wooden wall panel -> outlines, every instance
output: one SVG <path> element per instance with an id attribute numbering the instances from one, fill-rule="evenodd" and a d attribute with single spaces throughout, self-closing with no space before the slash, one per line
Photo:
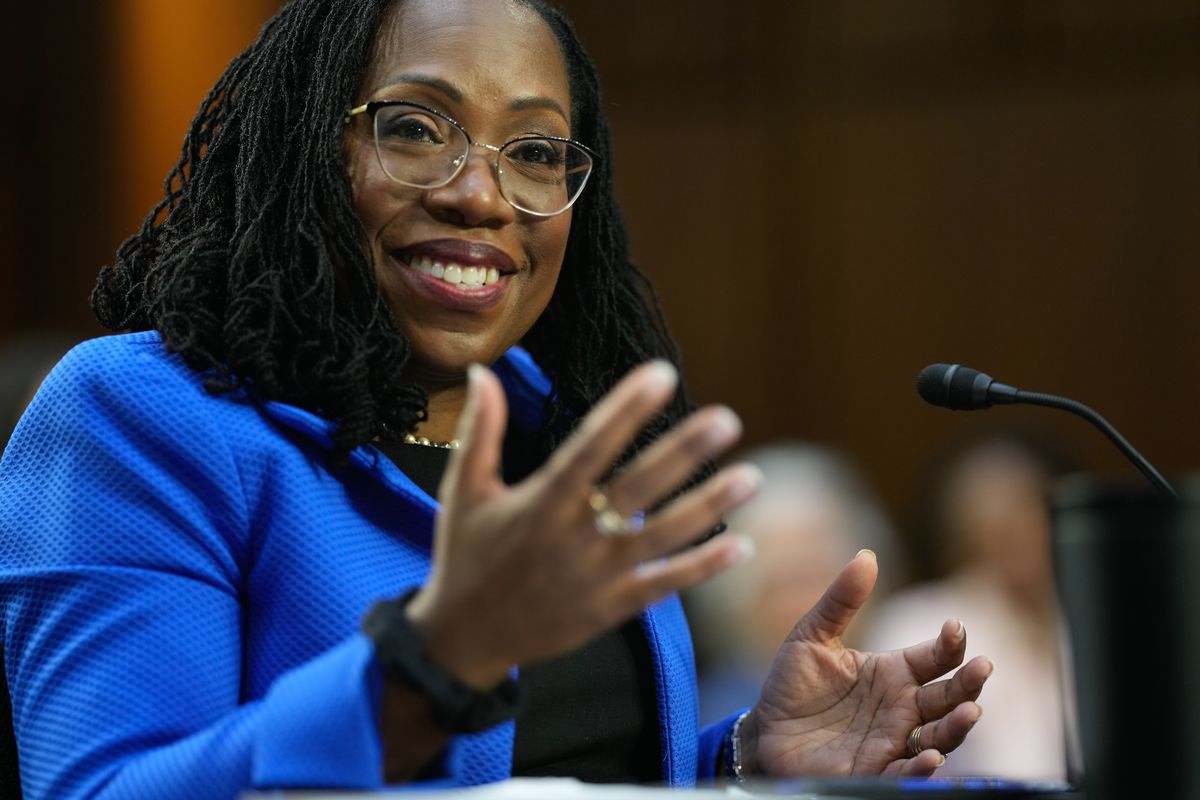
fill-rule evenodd
<path id="1" fill-rule="evenodd" d="M 732 403 L 746 419 L 749 444 L 796 436 L 845 447 L 860 461 L 900 518 L 911 517 L 919 477 L 939 449 L 969 428 L 1009 421 L 1047 426 L 1098 470 L 1127 471 L 1103 439 L 1073 419 L 1014 409 L 959 416 L 923 406 L 912 389 L 917 371 L 929 361 L 963 361 L 1030 388 L 1073 394 L 1097 406 L 1167 470 L 1200 466 L 1200 424 L 1193 421 L 1200 343 L 1196 314 L 1200 282 L 1200 3 L 1167 1 L 1148 8 L 1120 2 L 767 2 L 679 7 L 620 0 L 603 5 L 567 2 L 605 80 L 617 142 L 617 176 L 639 259 L 657 278 L 699 395 Z M 670 131 L 689 140 L 666 157 Z"/>
<path id="2" fill-rule="evenodd" d="M 228 61 L 257 34 L 258 28 L 279 4 L 274 0 L 210 0 L 201 4 L 156 0 L 71 0 L 60 3 L 19 3 L 9 11 L 0 41 L 6 73 L 14 77 L 3 84 L 0 179 L 0 340 L 30 329 L 54 328 L 84 336 L 100 333 L 86 302 L 99 267 L 111 260 L 117 246 L 139 223 L 160 196 L 163 178 L 177 158 L 184 133 L 206 92 Z"/>
<path id="3" fill-rule="evenodd" d="M 280 4 L 275 0 L 221 0 L 217 2 L 185 3 L 156 0 L 111 0 L 115 44 L 112 66 L 118 91 L 117 152 L 123 172 L 115 205 L 129 232 L 134 231 L 151 207 L 162 197 L 164 177 L 179 158 L 181 143 L 202 100 L 233 57 L 254 40 L 261 25 Z"/>
<path id="4" fill-rule="evenodd" d="M 0 101 L 0 281 L 0 339 L 32 327 L 66 327 L 79 317 L 68 296 L 77 291 L 79 265 L 91 259 L 97 264 L 109 221 L 104 198 L 111 143 L 107 127 L 109 84 L 102 78 L 106 33 L 103 5 L 79 0 L 66 0 L 62 3 L 16 3 L 5 9 L 5 24 L 0 27 L 0 45 L 5 73 Z"/>
<path id="5" fill-rule="evenodd" d="M 1195 0 L 909 0 L 674 2 L 562 0 L 601 68 L 616 138 L 617 183 L 640 263 L 658 283 L 699 397 L 731 403 L 746 419 L 749 444 L 798 436 L 838 444 L 858 459 L 900 517 L 910 513 L 917 479 L 941 445 L 982 418 L 924 408 L 911 390 L 916 370 L 932 360 L 963 360 L 1019 385 L 1072 394 L 1097 406 L 1168 471 L 1200 465 L 1200 425 L 1193 421 L 1198 391 L 1200 268 L 1200 3 Z M 5 86 L 0 236 L 0 338 L 47 321 L 90 333 L 86 297 L 96 270 L 155 200 L 189 120 L 211 82 L 275 7 L 274 0 L 212 0 L 206 3 L 114 0 L 108 3 L 22 4 L 4 35 L 4 62 L 19 78 Z M 997 410 L 981 419 L 1037 419 L 1057 431 L 1088 462 L 1109 470 L 1124 469 L 1103 440 L 1077 422 L 1038 411 Z"/>

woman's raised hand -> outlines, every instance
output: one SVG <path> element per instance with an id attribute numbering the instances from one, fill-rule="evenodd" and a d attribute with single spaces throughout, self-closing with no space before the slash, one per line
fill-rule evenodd
<path id="1" fill-rule="evenodd" d="M 754 494 L 762 475 L 750 464 L 727 468 L 646 518 L 639 531 L 626 535 L 602 535 L 590 501 L 598 484 L 638 432 L 673 396 L 678 376 L 668 363 L 655 361 L 635 369 L 602 400 L 544 466 L 515 487 L 506 485 L 499 474 L 507 411 L 502 386 L 490 370 L 474 365 L 468 375 L 468 397 L 459 426 L 460 447 L 452 456 L 440 490 L 442 509 L 437 521 L 431 577 L 409 605 L 408 613 L 425 638 L 430 655 L 468 684 L 484 689 L 502 681 L 511 666 L 557 656 L 581 645 L 667 595 L 700 582 L 748 555 L 751 546 L 740 536 L 719 536 L 697 547 L 685 548 Z M 691 415 L 611 478 L 603 493 L 620 515 L 631 515 L 654 505 L 675 490 L 707 460 L 715 457 L 737 441 L 741 424 L 729 409 L 709 406 Z"/>

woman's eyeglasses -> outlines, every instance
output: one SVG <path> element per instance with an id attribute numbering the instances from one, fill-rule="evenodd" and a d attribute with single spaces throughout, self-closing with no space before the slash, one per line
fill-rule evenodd
<path id="1" fill-rule="evenodd" d="M 372 120 L 375 149 L 381 168 L 392 180 L 407 186 L 426 189 L 441 187 L 454 180 L 466 164 L 472 147 L 480 147 L 495 153 L 492 162 L 501 195 L 516 209 L 535 216 L 550 217 L 564 212 L 577 200 L 587 181 L 597 156 L 585 145 L 566 138 L 550 136 L 520 136 L 500 146 L 474 142 L 458 122 L 435 110 L 407 101 L 385 100 L 370 102 L 349 110 L 346 116 L 347 125 L 357 115 L 366 113 Z"/>

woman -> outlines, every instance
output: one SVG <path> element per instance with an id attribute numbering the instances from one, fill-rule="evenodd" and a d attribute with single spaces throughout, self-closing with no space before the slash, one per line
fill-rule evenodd
<path id="1" fill-rule="evenodd" d="M 689 547 L 754 492 L 755 472 L 733 466 L 669 502 L 662 502 L 739 435 L 732 412 L 709 407 L 687 417 L 670 342 L 645 282 L 630 264 L 610 185 L 607 132 L 591 65 L 561 16 L 537 2 L 500 0 L 294 0 L 226 71 L 197 116 L 166 199 L 100 278 L 93 304 L 107 326 L 142 332 L 90 342 L 65 358 L 32 405 L 5 456 L 0 518 L 5 658 L 26 797 L 230 796 L 247 787 L 378 786 L 383 780 L 476 783 L 518 774 L 574 774 L 598 780 L 661 780 L 684 785 L 726 766 L 738 773 L 931 773 L 980 715 L 975 699 L 991 666 L 980 658 L 948 680 L 921 687 L 961 662 L 965 636 L 953 621 L 931 642 L 878 657 L 841 649 L 838 634 L 869 593 L 877 570 L 870 553 L 857 556 L 787 640 L 756 709 L 698 734 L 690 643 L 675 594 L 748 554 L 741 539 L 719 536 Z M 400 443 L 404 434 L 461 443 L 456 451 Z"/>

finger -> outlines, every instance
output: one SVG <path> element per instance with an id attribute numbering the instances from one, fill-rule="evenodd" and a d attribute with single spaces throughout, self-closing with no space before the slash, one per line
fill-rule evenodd
<path id="1" fill-rule="evenodd" d="M 649 560 L 677 550 L 709 531 L 729 512 L 751 499 L 763 482 L 763 474 L 759 468 L 751 464 L 739 464 L 722 470 L 698 487 L 674 501 L 648 521 L 639 535 L 624 538 L 626 550 L 620 556 L 628 559 L 630 564 Z"/>
<path id="2" fill-rule="evenodd" d="M 922 719 L 935 719 L 943 716 L 963 702 L 972 701 L 978 698 L 985 682 L 993 670 L 992 662 L 980 655 L 969 662 L 949 679 L 929 684 L 918 689 L 916 695 L 917 709 Z"/>
<path id="3" fill-rule="evenodd" d="M 839 637 L 870 595 L 878 575 L 878 566 L 875 554 L 869 550 L 861 550 L 834 580 L 816 605 L 802 618 L 793 631 L 793 638 L 821 641 Z"/>
<path id="4" fill-rule="evenodd" d="M 936 750 L 943 754 L 950 753 L 961 744 L 970 731 L 979 720 L 983 712 L 981 707 L 975 703 L 968 701 L 957 706 L 942 718 L 923 724 L 918 738 L 922 754 L 927 750 Z"/>
<path id="5" fill-rule="evenodd" d="M 893 774 L 904 777 L 927 777 L 933 774 L 937 768 L 943 765 L 946 760 L 944 755 L 935 749 L 922 750 L 917 756 L 899 761 L 899 769 Z M 890 771 L 885 770 L 884 774 L 888 775 Z"/>
<path id="6" fill-rule="evenodd" d="M 584 419 L 579 427 L 553 455 L 547 465 L 548 474 L 560 482 L 560 489 L 569 491 L 592 486 L 611 468 L 612 464 L 650 417 L 664 406 L 674 393 L 678 380 L 676 369 L 666 361 L 656 360 L 636 368 L 602 399 Z"/>
<path id="7" fill-rule="evenodd" d="M 966 646 L 966 635 L 965 628 L 960 620 L 950 619 L 944 623 L 937 638 L 904 649 L 903 654 L 915 679 L 920 683 L 926 683 L 945 674 L 963 662 Z"/>
<path id="8" fill-rule="evenodd" d="M 492 487 L 499 481 L 503 436 L 507 422 L 507 405 L 503 389 L 497 377 L 488 369 L 478 364 L 472 364 L 468 370 L 468 396 L 458 422 L 457 435 L 461 446 L 452 453 L 441 485 L 440 496 L 447 499 L 453 496 L 469 495 Z"/>
<path id="9" fill-rule="evenodd" d="M 629 468 L 609 482 L 605 492 L 617 508 L 626 513 L 650 507 L 676 489 L 695 473 L 703 461 L 713 458 L 734 443 L 740 435 L 742 428 L 740 420 L 730 409 L 718 406 L 696 412 L 638 457 Z"/>
<path id="10" fill-rule="evenodd" d="M 618 599 L 617 604 L 623 611 L 623 616 L 630 616 L 668 595 L 695 585 L 753 555 L 754 547 L 751 539 L 738 535 L 723 535 L 674 556 L 640 564 L 613 583 L 613 592 Z"/>

